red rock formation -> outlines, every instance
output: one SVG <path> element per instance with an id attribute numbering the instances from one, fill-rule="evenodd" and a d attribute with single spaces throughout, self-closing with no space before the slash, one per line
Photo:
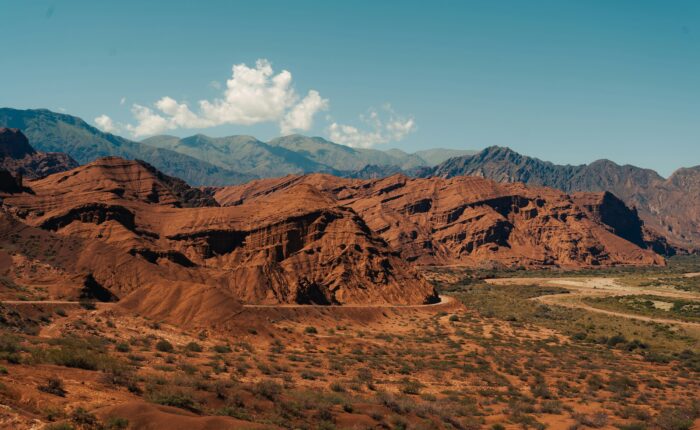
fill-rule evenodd
<path id="1" fill-rule="evenodd" d="M 124 305 L 159 315 L 169 309 L 189 321 L 197 321 L 206 304 L 226 299 L 251 303 L 317 303 L 326 304 L 371 303 L 418 304 L 435 299 L 433 289 L 377 236 L 350 207 L 342 205 L 315 187 L 303 184 L 287 188 L 285 194 L 272 194 L 238 206 L 220 207 L 206 195 L 162 174 L 145 163 L 109 157 L 73 170 L 30 182 L 33 194 L 7 195 L 4 203 L 27 225 L 58 237 L 82 241 L 90 253 L 79 252 L 74 258 L 82 263 L 73 265 L 92 275 L 95 281 L 123 300 Z M 220 313 L 206 318 L 224 318 Z"/>
<path id="2" fill-rule="evenodd" d="M 618 235 L 614 231 L 576 204 L 570 196 L 550 188 L 531 188 L 521 184 L 500 184 L 493 181 L 474 177 L 412 179 L 399 175 L 377 180 L 348 180 L 326 175 L 307 175 L 255 181 L 245 185 L 219 189 L 214 196 L 223 205 L 240 205 L 276 194 L 284 194 L 288 188 L 308 184 L 339 200 L 344 205 L 350 207 L 362 217 L 370 228 L 378 233 L 408 261 L 423 264 L 464 264 L 474 266 L 486 264 L 521 265 L 554 265 L 574 267 L 625 264 L 663 264 L 663 258 Z M 640 222 L 632 213 L 626 213 L 628 223 Z"/>
<path id="3" fill-rule="evenodd" d="M 615 234 L 643 248 L 652 250 L 658 254 L 670 256 L 675 255 L 675 250 L 664 237 L 651 228 L 647 227 L 638 215 L 637 210 L 628 208 L 622 200 L 608 192 L 586 193 L 572 193 L 573 200 L 581 207 L 588 212 L 589 216 L 605 225 Z"/>
<path id="4" fill-rule="evenodd" d="M 37 152 L 30 146 L 26 137 L 18 129 L 6 128 L 0 128 L 0 158 L 8 158 L 21 159 L 28 155 L 33 155 Z"/>
<path id="5" fill-rule="evenodd" d="M 31 179 L 46 176 L 50 174 L 65 171 L 74 168 L 78 165 L 71 157 L 66 154 L 60 153 L 48 153 L 38 152 L 33 149 L 27 139 L 21 131 L 17 129 L 5 128 L 0 128 L 0 168 L 8 171 L 16 177 L 18 176 Z"/>

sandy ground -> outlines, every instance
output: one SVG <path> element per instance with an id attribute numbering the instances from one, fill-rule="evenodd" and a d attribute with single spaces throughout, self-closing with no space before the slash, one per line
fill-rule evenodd
<path id="1" fill-rule="evenodd" d="M 574 308 L 578 308 L 593 312 L 639 320 L 686 327 L 700 330 L 700 323 L 646 316 L 623 312 L 607 310 L 593 307 L 584 302 L 583 298 L 592 297 L 621 296 L 630 295 L 652 295 L 674 299 L 700 300 L 700 294 L 677 290 L 669 286 L 647 287 L 638 287 L 625 285 L 610 277 L 591 277 L 589 278 L 509 278 L 487 279 L 486 282 L 493 285 L 524 285 L 557 286 L 567 288 L 571 293 L 540 296 L 533 299 L 546 304 L 557 305 Z"/>

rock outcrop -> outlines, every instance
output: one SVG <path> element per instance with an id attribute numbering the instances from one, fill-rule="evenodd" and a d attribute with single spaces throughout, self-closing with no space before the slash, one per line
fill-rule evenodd
<path id="1" fill-rule="evenodd" d="M 665 238 L 646 226 L 639 217 L 636 209 L 627 207 L 623 201 L 609 192 L 595 193 L 581 193 L 572 194 L 574 201 L 581 207 L 586 210 L 591 217 L 608 226 L 613 233 L 645 249 L 650 249 L 660 255 L 671 256 L 675 255 L 676 251 Z"/>
<path id="2" fill-rule="evenodd" d="M 624 207 L 616 207 L 617 201 L 601 195 L 603 203 L 595 214 L 579 205 L 573 197 L 552 189 L 528 187 L 522 184 L 500 184 L 490 180 L 473 177 L 414 179 L 400 175 L 374 180 L 352 180 L 317 174 L 313 175 L 256 181 L 245 185 L 220 189 L 214 194 L 221 205 L 239 205 L 277 194 L 283 195 L 288 188 L 306 184 L 320 190 L 352 209 L 365 220 L 369 228 L 378 233 L 406 260 L 415 264 L 457 264 L 475 266 L 490 264 L 510 266 L 538 266 L 553 265 L 571 267 L 629 264 L 664 264 L 662 257 L 640 246 L 645 244 L 634 229 L 642 224 L 635 212 Z M 613 226 L 605 225 L 605 220 L 613 222 Z"/>
<path id="3" fill-rule="evenodd" d="M 79 166 L 71 157 L 66 154 L 60 153 L 48 153 L 38 152 L 32 147 L 24 134 L 19 129 L 4 128 L 0 128 L 0 168 L 4 169 L 16 177 L 20 177 L 31 179 L 42 177 L 55 173 L 65 171 Z"/>
<path id="4" fill-rule="evenodd" d="M 195 307 L 215 301 L 219 296 L 245 303 L 275 304 L 280 303 L 353 304 L 366 303 L 420 304 L 436 300 L 433 288 L 425 281 L 380 238 L 351 207 L 339 204 L 324 192 L 306 184 L 287 188 L 285 193 L 274 194 L 234 206 L 222 207 L 207 194 L 165 175 L 143 162 L 108 157 L 70 171 L 31 182 L 32 193 L 4 195 L 7 208 L 26 225 L 60 238 L 70 238 L 89 245 L 90 255 L 79 253 L 75 258 L 83 263 L 80 270 L 91 275 L 94 281 L 127 304 L 148 313 L 161 314 L 165 298 L 181 314 L 193 318 Z M 178 302 L 177 297 L 190 297 L 188 306 Z M 127 271 L 123 266 L 139 262 Z"/>
<path id="5" fill-rule="evenodd" d="M 666 237 L 672 245 L 669 249 L 672 254 L 674 246 L 682 251 L 700 249 L 700 166 L 679 169 L 666 180 L 653 170 L 627 165 L 620 165 L 608 160 L 599 160 L 587 165 L 559 165 L 522 155 L 508 148 L 500 147 L 489 147 L 474 155 L 455 157 L 435 167 L 417 172 L 418 176 L 447 178 L 464 175 L 485 177 L 499 182 L 523 182 L 529 185 L 553 187 L 568 193 L 579 192 L 610 192 L 624 201 L 627 206 L 636 208 L 651 236 Z"/>

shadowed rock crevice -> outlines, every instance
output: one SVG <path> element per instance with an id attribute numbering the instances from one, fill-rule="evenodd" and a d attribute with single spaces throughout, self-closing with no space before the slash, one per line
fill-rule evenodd
<path id="1" fill-rule="evenodd" d="M 136 228 L 134 213 L 122 206 L 99 203 L 91 203 L 72 208 L 62 215 L 51 217 L 43 221 L 40 226 L 43 229 L 55 231 L 67 226 L 73 222 L 77 221 L 85 223 L 101 224 L 109 220 L 113 220 L 119 223 L 129 230 L 134 231 Z"/>
<path id="2" fill-rule="evenodd" d="M 114 302 L 118 301 L 118 297 L 109 290 L 96 281 L 92 274 L 88 274 L 85 278 L 83 285 L 80 291 L 79 298 L 82 300 L 94 300 L 102 302 Z"/>

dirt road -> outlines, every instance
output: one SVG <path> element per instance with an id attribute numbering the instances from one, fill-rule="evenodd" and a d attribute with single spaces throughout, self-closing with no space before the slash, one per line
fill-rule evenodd
<path id="1" fill-rule="evenodd" d="M 652 295 L 674 299 L 700 300 L 700 294 L 677 290 L 667 286 L 649 287 L 637 287 L 622 284 L 614 278 L 602 277 L 594 277 L 590 278 L 509 278 L 487 279 L 486 282 L 493 285 L 526 285 L 557 286 L 569 289 L 569 293 L 539 296 L 532 299 L 546 304 L 583 309 L 587 311 L 644 321 L 660 323 L 700 329 L 700 323 L 684 321 L 676 319 L 653 317 L 598 308 L 585 303 L 584 299 L 590 297 L 622 296 L 627 295 Z"/>
<path id="2" fill-rule="evenodd" d="M 429 304 L 417 305 L 395 305 L 389 304 L 363 305 L 349 304 L 332 306 L 326 305 L 291 304 L 244 304 L 243 308 L 321 308 L 325 309 L 344 308 L 421 308 L 432 307 L 450 304 L 454 302 L 454 298 L 446 295 L 441 295 L 439 302 Z"/>

